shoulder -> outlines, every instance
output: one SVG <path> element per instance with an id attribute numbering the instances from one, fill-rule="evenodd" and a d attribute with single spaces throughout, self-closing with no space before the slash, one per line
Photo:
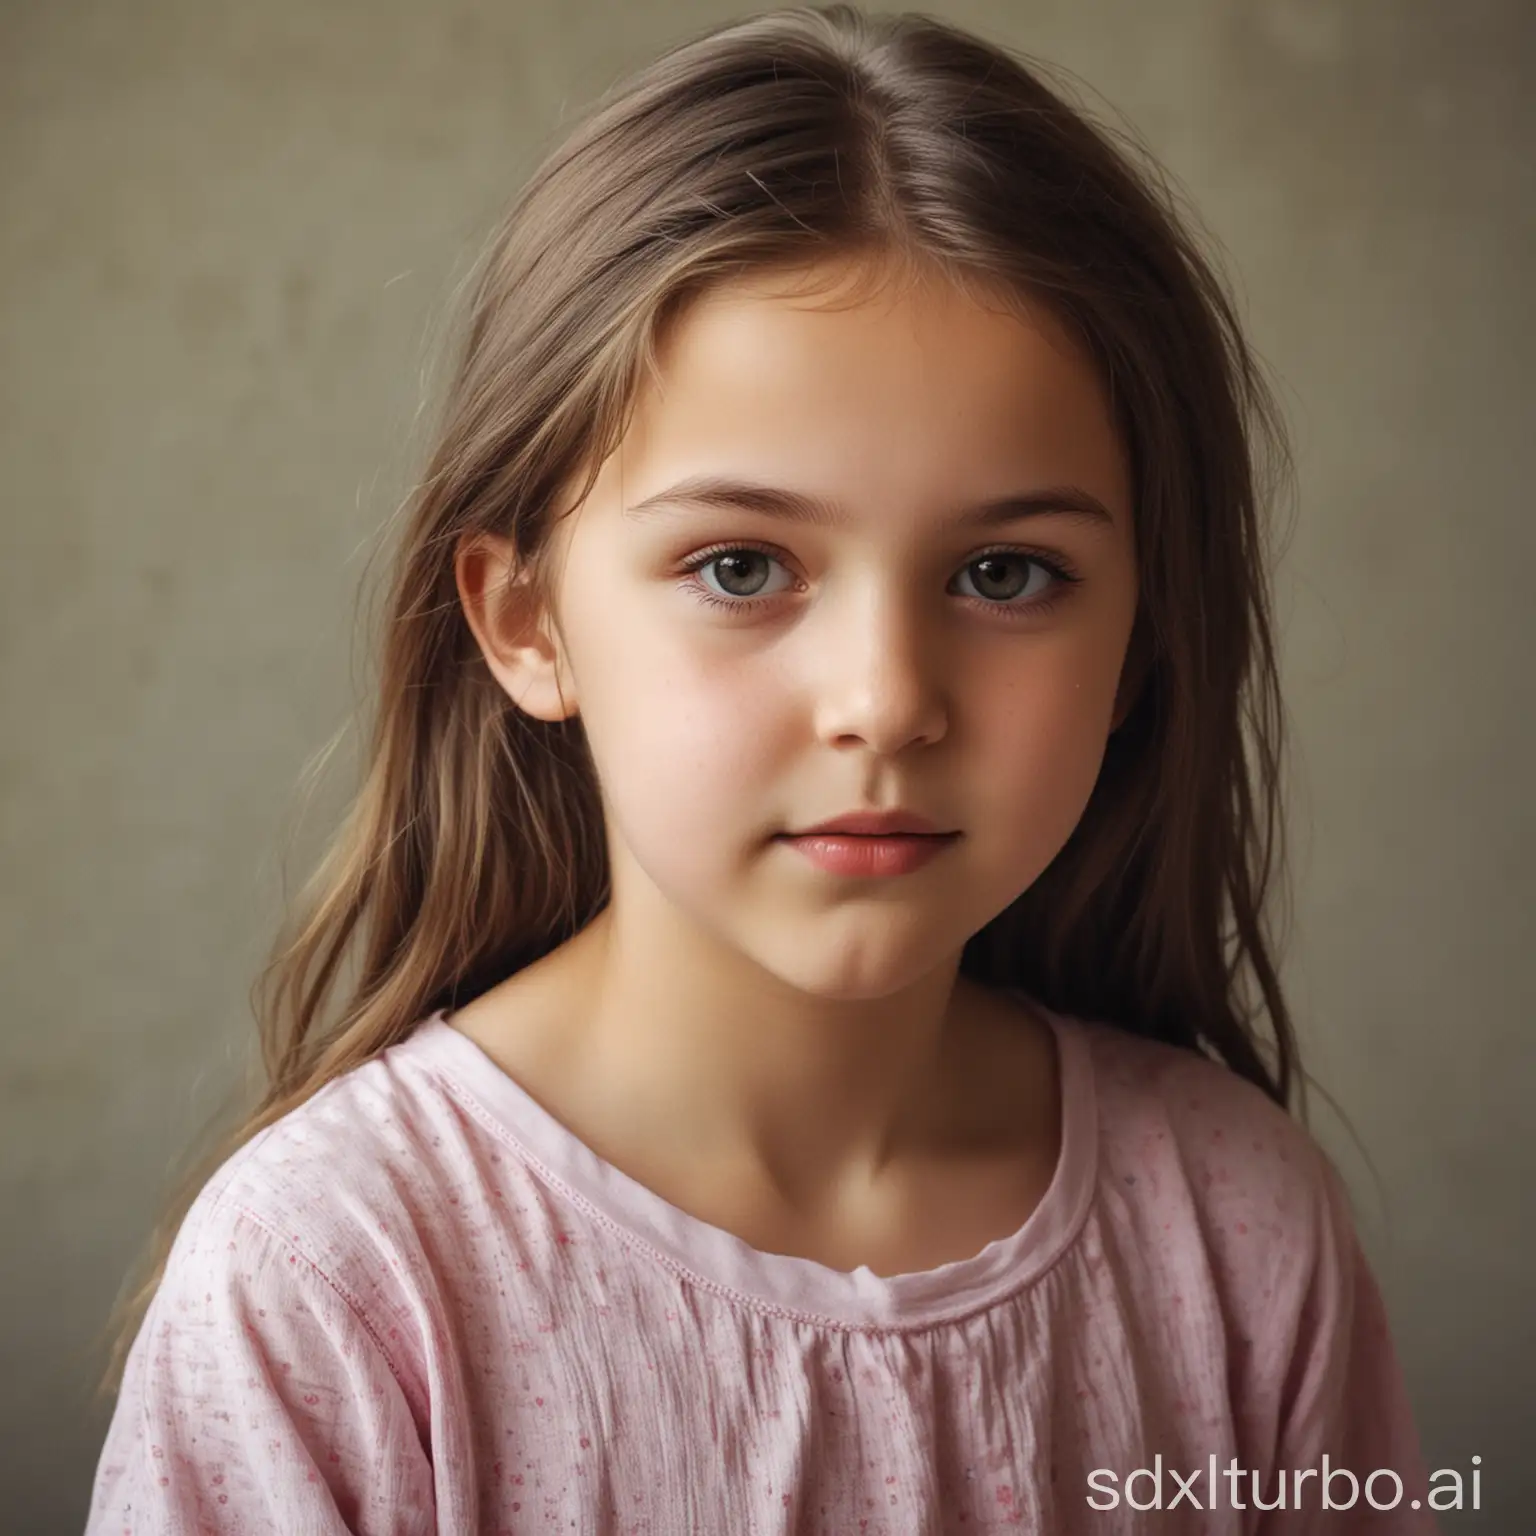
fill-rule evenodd
<path id="1" fill-rule="evenodd" d="M 1224 1064 L 1191 1049 L 1144 1038 L 1102 1023 L 1077 1024 L 1092 1062 L 1102 1141 L 1116 1154 L 1177 1151 L 1184 1166 L 1204 1184 L 1223 1185 L 1251 1178 L 1305 1189 L 1320 1176 L 1327 1159 L 1304 1125 L 1260 1088 Z"/>
<path id="2" fill-rule="evenodd" d="M 424 1070 L 408 1040 L 332 1080 L 235 1150 L 204 1185 L 183 1222 L 184 1244 L 226 1251 L 231 1272 L 261 1251 L 281 1249 L 298 1265 L 308 1267 L 359 1308 L 402 1303 L 407 1287 L 423 1283 L 431 1267 L 422 1262 L 425 1226 L 455 1203 L 454 1186 L 464 1173 L 466 1129 L 461 1115 L 432 1072 Z"/>
<path id="3" fill-rule="evenodd" d="M 1303 1124 L 1256 1086 L 1224 1065 L 1193 1050 L 1139 1037 L 1101 1023 L 1076 1023 L 1091 1063 L 1098 1117 L 1099 1190 L 1121 1213 L 1122 1223 L 1139 1231 L 1198 1242 L 1213 1270 L 1235 1288 L 1258 1285 L 1274 1294 L 1277 1286 L 1304 1287 L 1323 1250 L 1332 1247 L 1350 1221 L 1343 1184 L 1326 1153 Z"/>
<path id="4" fill-rule="evenodd" d="M 209 1186 L 220 1201 L 242 1207 L 257 1217 L 302 1222 L 306 1215 L 330 1217 L 359 1197 L 369 1204 L 412 1196 L 417 1181 L 429 1175 L 434 1159 L 424 1154 L 441 1145 L 446 1104 L 432 1079 L 417 1068 L 411 1054 L 397 1046 L 332 1079 L 240 1147 L 221 1168 Z"/>

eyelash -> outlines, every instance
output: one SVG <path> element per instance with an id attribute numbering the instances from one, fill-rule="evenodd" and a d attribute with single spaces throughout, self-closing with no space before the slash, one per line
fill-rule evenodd
<path id="1" fill-rule="evenodd" d="M 994 556 L 1012 556 L 1043 567 L 1057 579 L 1044 595 L 1022 603 L 968 597 L 964 600 L 989 612 L 1032 617 L 1051 611 L 1062 598 L 1083 579 L 1064 558 L 1013 546 L 1002 546 L 977 552 L 964 565 L 969 566 Z M 724 555 L 751 552 L 776 560 L 780 558 L 775 549 L 747 542 L 737 542 L 713 545 L 695 554 L 682 569 L 689 579 L 683 584 L 694 598 L 706 605 L 732 612 L 740 612 L 770 600 L 760 597 L 726 597 L 706 587 L 698 578 L 698 572 Z"/>

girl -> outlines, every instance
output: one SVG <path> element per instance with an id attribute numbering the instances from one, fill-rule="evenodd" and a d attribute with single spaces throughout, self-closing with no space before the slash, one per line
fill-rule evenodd
<path id="1" fill-rule="evenodd" d="M 1416 1439 L 1380 1301 L 1335 1172 L 1287 1109 L 1299 1068 L 1262 914 L 1274 845 L 1279 725 L 1254 441 L 1284 437 L 1224 290 L 1149 174 L 1013 57 L 934 20 L 833 8 L 760 15 L 677 48 L 609 98 L 534 177 L 480 271 L 461 361 L 397 570 L 367 782 L 262 1006 L 269 1087 L 197 1192 L 150 1284 L 95 1483 L 89 1529 L 104 1533 L 850 1532 L 1311 1531 L 1330 1502 L 1344 1528 L 1429 1529 Z M 1251 1027 L 1256 981 L 1272 1043 Z"/>

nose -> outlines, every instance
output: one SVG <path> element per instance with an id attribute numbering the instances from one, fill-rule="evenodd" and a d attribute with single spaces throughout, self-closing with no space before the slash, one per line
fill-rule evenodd
<path id="1" fill-rule="evenodd" d="M 910 606 L 894 593 L 872 592 L 843 606 L 841 613 L 813 637 L 815 711 L 817 738 L 838 748 L 861 745 L 882 756 L 893 756 L 911 744 L 937 742 L 946 731 L 948 713 L 938 640 Z"/>

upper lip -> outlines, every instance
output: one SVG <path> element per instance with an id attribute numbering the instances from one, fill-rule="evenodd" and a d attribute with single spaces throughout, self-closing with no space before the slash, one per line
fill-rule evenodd
<path id="1" fill-rule="evenodd" d="M 793 836 L 833 833 L 843 833 L 851 835 L 948 835 L 926 817 L 911 811 L 895 809 L 882 811 L 859 810 L 841 814 L 811 827 L 789 834 Z"/>

